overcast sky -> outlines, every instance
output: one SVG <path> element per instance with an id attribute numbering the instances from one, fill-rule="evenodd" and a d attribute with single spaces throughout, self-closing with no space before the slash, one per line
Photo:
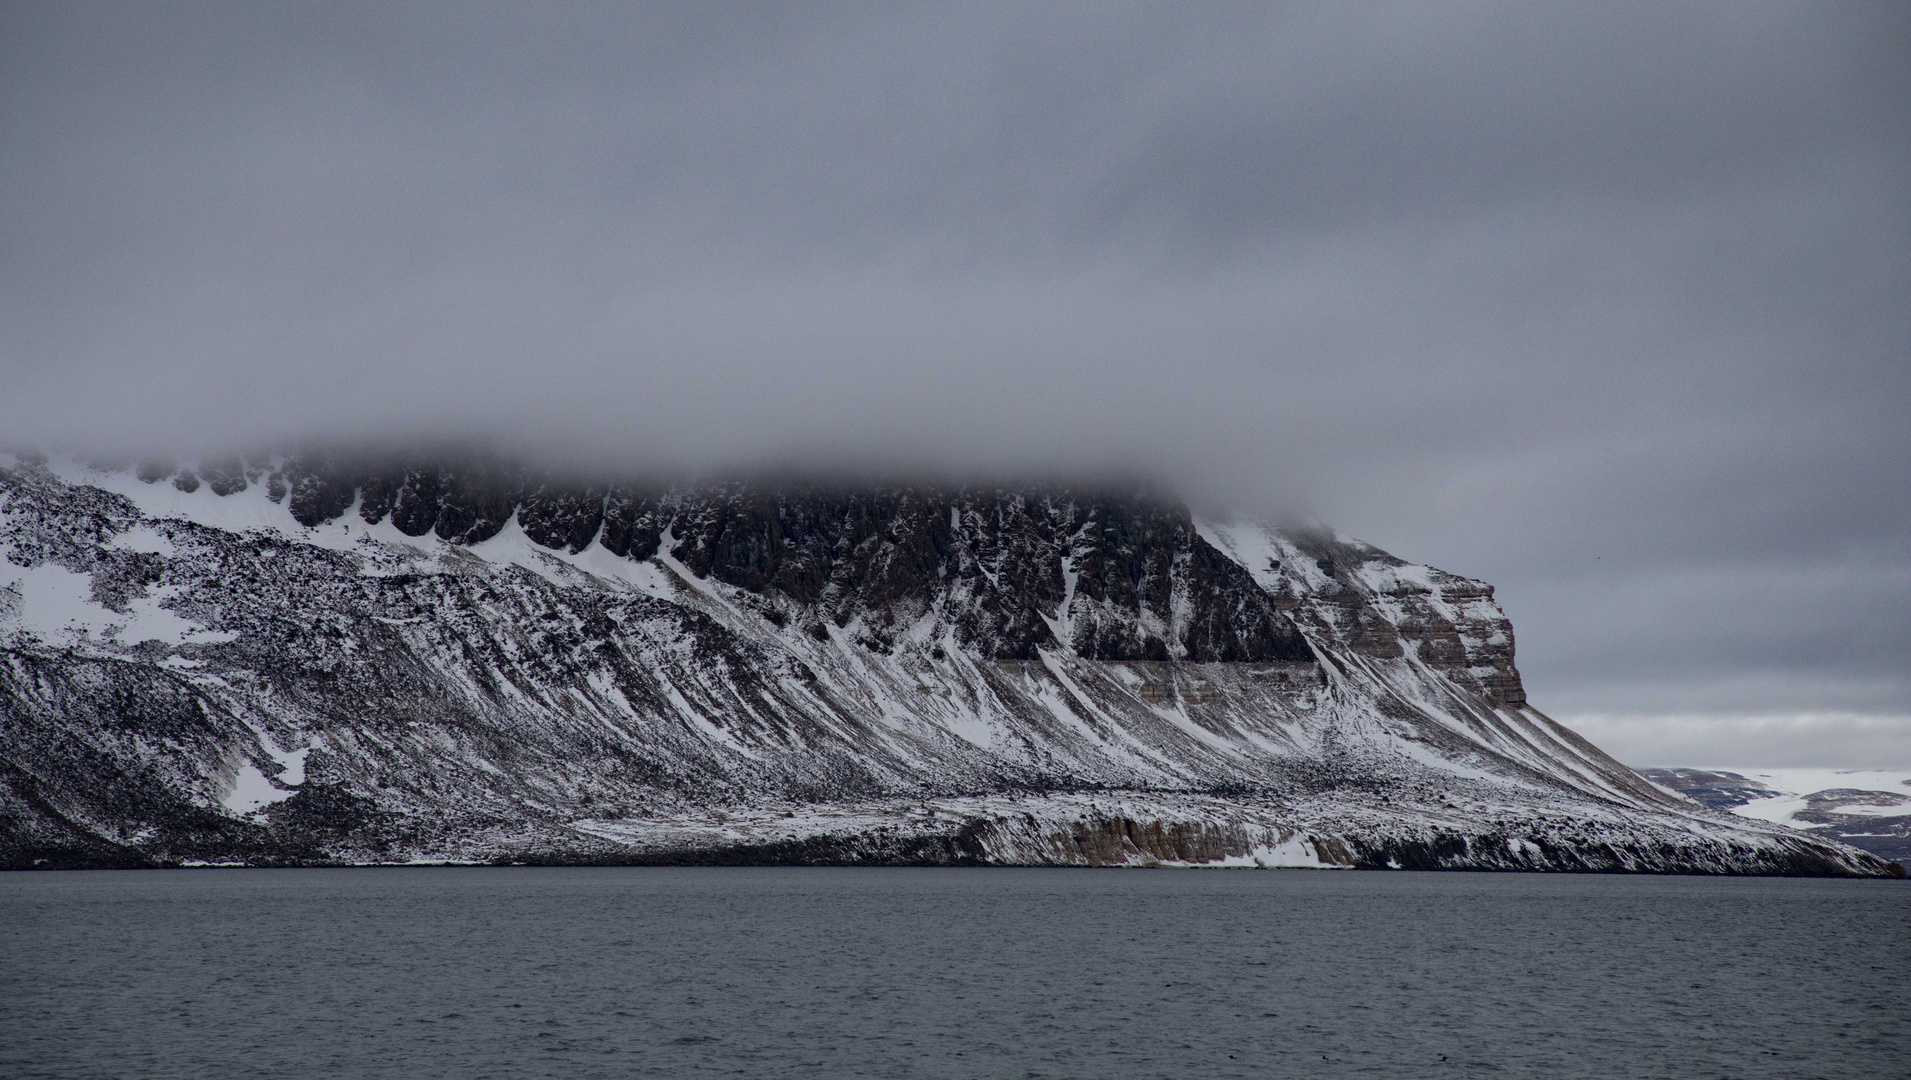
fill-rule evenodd
<path id="1" fill-rule="evenodd" d="M 259 440 L 484 432 L 568 454 L 653 466 L 732 467 L 790 460 L 963 469 L 1139 469 L 1170 478 L 1202 505 L 1315 517 L 1407 557 L 1494 582 L 1515 623 L 1531 699 L 1634 764 L 1911 766 L 1911 8 L 1898 4 L 928 4 L 724 6 L 0 4 L 0 434 L 49 444 L 182 452 Z"/>

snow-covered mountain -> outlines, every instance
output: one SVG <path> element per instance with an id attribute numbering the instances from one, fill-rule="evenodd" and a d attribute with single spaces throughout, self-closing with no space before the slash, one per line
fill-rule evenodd
<path id="1" fill-rule="evenodd" d="M 1911 866 L 1911 770 L 1843 770 L 1804 768 L 1753 769 L 1741 768 L 1705 768 L 1639 769 L 1643 776 L 1707 805 L 1746 817 L 1809 831 Z"/>
<path id="2" fill-rule="evenodd" d="M 0 865 L 19 866 L 458 861 L 1158 864 L 1536 869 L 1880 875 L 1901 870 L 1854 848 L 1703 807 L 1643 779 L 1525 703 L 1509 626 L 1487 585 L 1400 560 L 1342 536 L 1198 520 L 1173 502 L 1138 493 L 1050 488 L 707 485 L 675 488 L 563 482 L 499 465 L 323 455 L 115 469 L 16 453 L 0 459 Z"/>

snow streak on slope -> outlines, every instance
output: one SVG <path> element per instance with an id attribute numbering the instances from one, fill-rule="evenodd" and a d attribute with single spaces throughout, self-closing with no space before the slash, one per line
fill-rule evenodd
<path id="1" fill-rule="evenodd" d="M 0 855 L 11 865 L 459 860 L 706 861 L 1392 866 L 1880 874 L 1884 865 L 1855 851 L 1700 807 L 1645 781 L 1525 704 L 1508 625 L 1485 585 L 1404 562 L 1344 537 L 1193 520 L 1178 506 L 1133 494 L 995 489 L 768 490 L 732 485 L 654 492 L 613 484 L 567 485 L 508 470 L 275 458 L 187 470 L 124 471 L 20 458 L 0 469 Z"/>

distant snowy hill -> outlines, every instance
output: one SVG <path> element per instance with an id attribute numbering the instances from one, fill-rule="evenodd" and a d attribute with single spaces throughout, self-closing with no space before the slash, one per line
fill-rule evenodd
<path id="1" fill-rule="evenodd" d="M 314 455 L 169 466 L 103 467 L 24 454 L 0 457 L 0 866 L 447 861 L 1119 864 L 1460 868 L 1882 875 L 1897 867 L 1835 841 L 1708 808 L 1651 784 L 1528 705 L 1514 663 L 1513 633 L 1487 585 L 1400 560 L 1344 536 L 1197 520 L 1178 504 L 1131 492 L 1021 488 L 663 486 L 563 481 L 501 464 Z"/>
<path id="2" fill-rule="evenodd" d="M 1711 806 L 1749 818 L 1776 823 L 1850 844 L 1911 867 L 1911 771 L 1800 769 L 1679 769 L 1639 769 L 1651 780 Z"/>

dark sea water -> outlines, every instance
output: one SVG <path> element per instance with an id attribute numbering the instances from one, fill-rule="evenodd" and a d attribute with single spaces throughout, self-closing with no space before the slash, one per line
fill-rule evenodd
<path id="1" fill-rule="evenodd" d="M 39 1077 L 1568 1077 L 1911 1077 L 1911 885 L 1891 882 L 1462 874 L 1200 871 L 411 868 L 0 874 L 0 1077 Z"/>

